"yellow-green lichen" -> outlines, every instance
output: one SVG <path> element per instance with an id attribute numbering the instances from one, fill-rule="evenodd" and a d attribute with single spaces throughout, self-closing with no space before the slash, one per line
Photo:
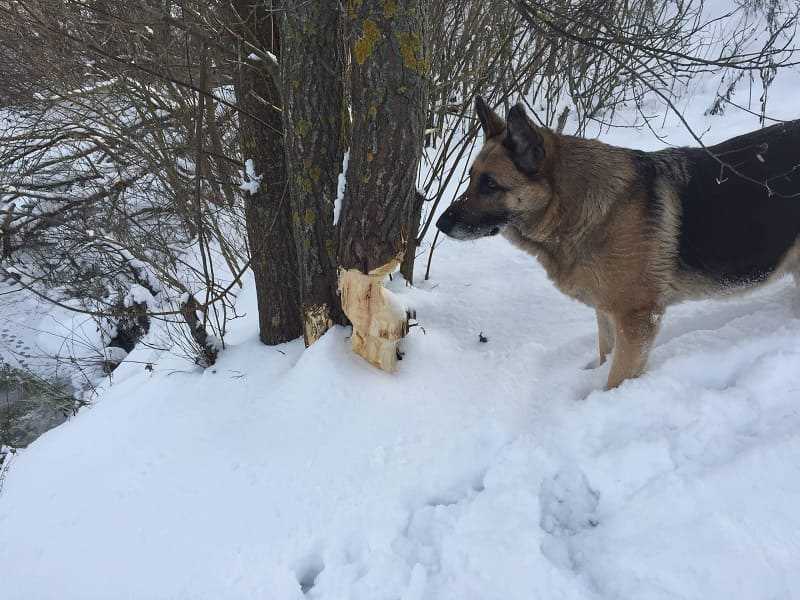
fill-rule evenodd
<path id="1" fill-rule="evenodd" d="M 311 128 L 311 123 L 305 119 L 301 119 L 295 124 L 295 128 L 298 134 L 301 138 L 307 135 Z"/>
<path id="2" fill-rule="evenodd" d="M 331 257 L 336 257 L 336 242 L 331 239 L 326 239 L 324 243 L 327 255 Z"/>
<path id="3" fill-rule="evenodd" d="M 365 19 L 362 24 L 362 34 L 356 42 L 354 46 L 354 58 L 359 65 L 363 65 L 366 60 L 373 52 L 381 36 L 379 29 L 375 22 L 369 19 Z"/>
<path id="4" fill-rule="evenodd" d="M 300 174 L 295 175 L 295 181 L 298 188 L 301 192 L 306 193 L 311 193 L 312 189 L 312 184 L 310 179 Z"/>
<path id="5" fill-rule="evenodd" d="M 408 69 L 421 74 L 427 73 L 429 69 L 429 61 L 423 57 L 423 52 L 420 34 L 413 32 L 399 32 L 396 35 L 404 65 Z"/>
<path id="6" fill-rule="evenodd" d="M 311 19 L 304 21 L 302 26 L 303 32 L 306 36 L 310 36 L 316 33 L 316 27 Z"/>
<path id="7" fill-rule="evenodd" d="M 355 19 L 360 8 L 364 0 L 349 0 L 348 5 L 348 15 L 350 19 Z"/>
<path id="8" fill-rule="evenodd" d="M 383 12 L 384 16 L 387 20 L 391 20 L 397 12 L 397 0 L 384 0 L 383 5 Z"/>
<path id="9" fill-rule="evenodd" d="M 313 210 L 309 208 L 304 211 L 304 222 L 308 227 L 314 224 L 316 220 L 316 215 Z"/>

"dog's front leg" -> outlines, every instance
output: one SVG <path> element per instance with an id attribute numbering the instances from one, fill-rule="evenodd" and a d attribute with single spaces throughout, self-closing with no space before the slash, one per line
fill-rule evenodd
<path id="1" fill-rule="evenodd" d="M 615 340 L 613 361 L 606 386 L 607 390 L 617 387 L 626 379 L 637 377 L 644 370 L 652 343 L 657 333 L 663 310 L 654 306 L 649 308 L 633 311 L 618 315 L 613 315 Z"/>
<path id="2" fill-rule="evenodd" d="M 608 314 L 596 308 L 596 314 L 598 330 L 598 358 L 590 361 L 583 369 L 593 369 L 597 368 L 605 363 L 607 357 L 612 351 L 614 347 L 614 333 L 613 324 Z"/>

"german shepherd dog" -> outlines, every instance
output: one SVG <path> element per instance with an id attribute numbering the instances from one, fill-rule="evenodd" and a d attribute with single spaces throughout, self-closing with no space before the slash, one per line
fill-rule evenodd
<path id="1" fill-rule="evenodd" d="M 792 272 L 800 284 L 800 120 L 777 124 L 706 148 L 671 148 L 652 153 L 612 146 L 597 141 L 559 134 L 533 124 L 521 105 L 513 106 L 504 121 L 478 97 L 475 106 L 486 141 L 471 166 L 469 188 L 438 218 L 437 227 L 449 236 L 463 241 L 499 234 L 537 258 L 560 291 L 596 309 L 600 358 L 586 367 L 599 366 L 614 351 L 606 390 L 642 373 L 666 306 L 679 302 L 747 289 Z"/>

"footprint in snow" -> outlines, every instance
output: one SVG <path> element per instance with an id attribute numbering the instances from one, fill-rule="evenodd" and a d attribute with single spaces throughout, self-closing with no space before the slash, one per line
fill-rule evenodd
<path id="1" fill-rule="evenodd" d="M 539 496 L 541 514 L 540 519 L 540 527 L 546 532 L 555 536 L 567 536 L 574 535 L 582 530 L 597 526 L 596 512 L 599 501 L 600 493 L 591 487 L 584 473 L 576 468 L 570 467 L 561 470 L 551 477 L 544 480 L 541 485 Z"/>
<path id="2" fill-rule="evenodd" d="M 295 572 L 301 591 L 304 595 L 308 594 L 317 583 L 317 579 L 325 567 L 322 557 L 316 554 L 311 554 L 297 561 L 295 568 Z"/>

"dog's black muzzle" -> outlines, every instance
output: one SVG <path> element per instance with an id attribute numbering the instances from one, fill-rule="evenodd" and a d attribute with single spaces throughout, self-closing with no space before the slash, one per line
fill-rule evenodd
<path id="1" fill-rule="evenodd" d="M 440 216 L 436 223 L 436 227 L 445 234 L 449 234 L 457 222 L 452 210 L 451 211 L 452 207 L 450 207 Z"/>
<path id="2" fill-rule="evenodd" d="M 482 213 L 476 214 L 466 210 L 460 202 L 456 201 L 440 216 L 436 223 L 438 229 L 450 237 L 461 240 L 469 240 L 498 234 L 508 222 L 508 215 L 501 213 Z"/>

